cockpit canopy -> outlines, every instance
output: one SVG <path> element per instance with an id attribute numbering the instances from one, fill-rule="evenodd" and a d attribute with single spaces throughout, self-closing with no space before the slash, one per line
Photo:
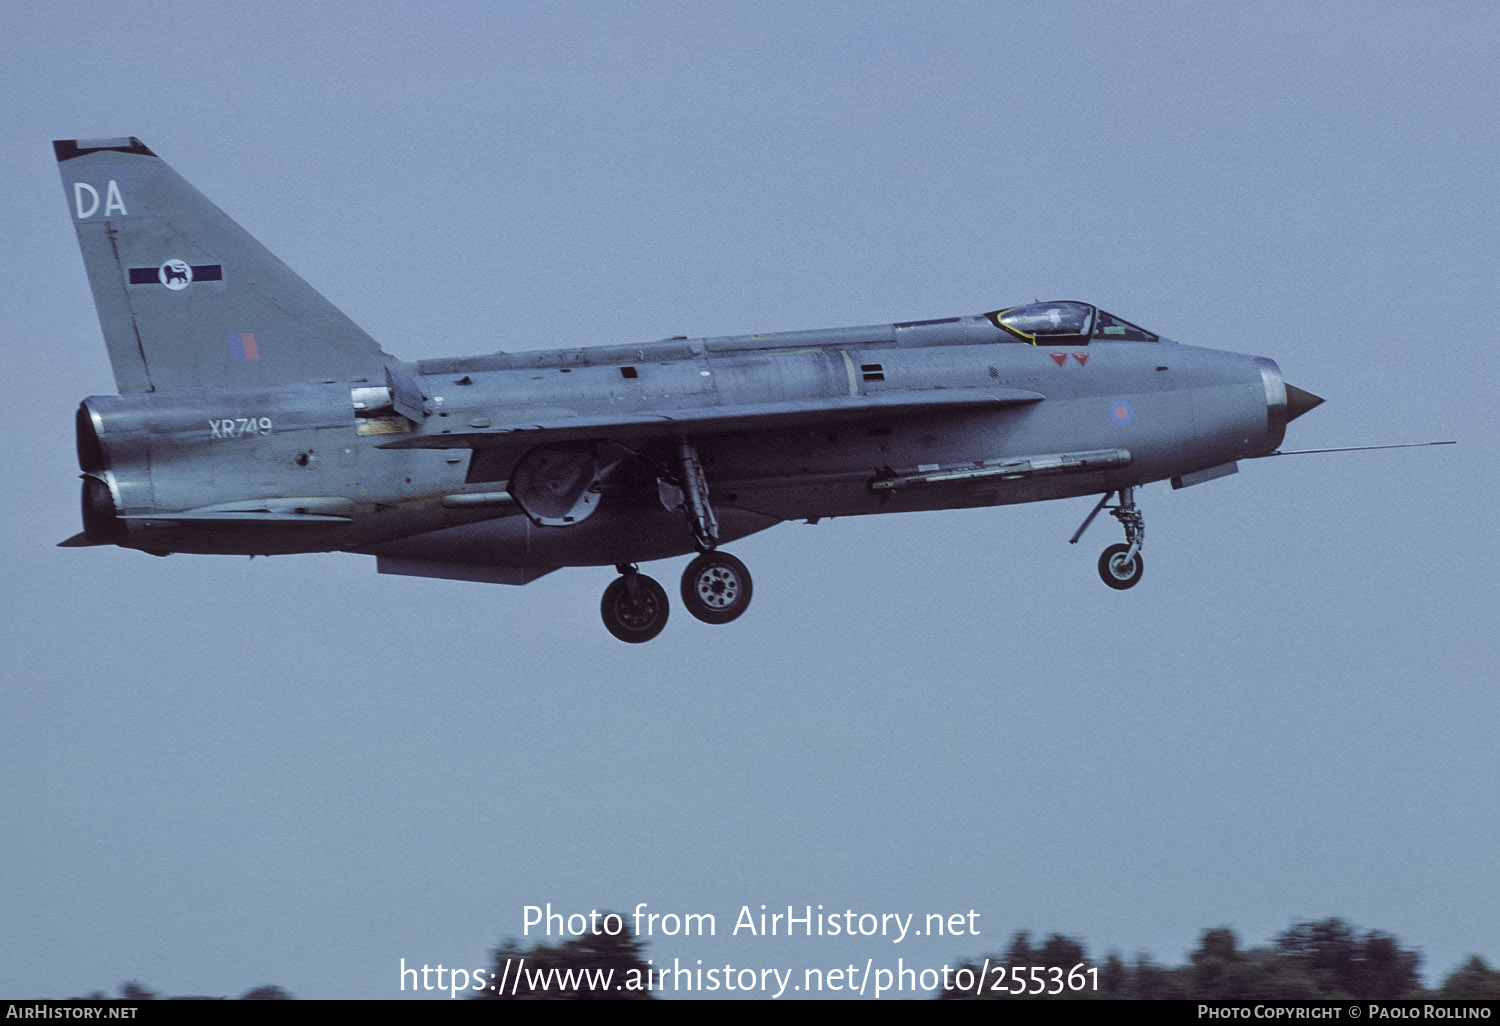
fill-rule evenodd
<path id="1" fill-rule="evenodd" d="M 1088 304 L 1069 301 L 1043 302 L 1000 310 L 986 315 L 997 327 L 1033 345 L 1086 345 L 1091 340 L 1159 342 L 1159 336 Z"/>

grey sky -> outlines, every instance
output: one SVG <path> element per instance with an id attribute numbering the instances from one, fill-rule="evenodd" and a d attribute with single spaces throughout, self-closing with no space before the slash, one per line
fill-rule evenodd
<path id="1" fill-rule="evenodd" d="M 234 994 L 270 982 L 304 997 L 398 997 L 398 961 L 479 967 L 531 904 L 717 914 L 717 939 L 652 939 L 650 957 L 739 966 L 933 965 L 1000 950 L 1018 928 L 1078 935 L 1097 959 L 1112 949 L 1175 963 L 1216 924 L 1259 944 L 1296 921 L 1337 915 L 1422 949 L 1429 978 L 1475 951 L 1500 961 L 1496 631 L 1495 345 L 1500 14 L 1489 4 L 588 4 L 132 6 L 88 2 L 9 15 L 0 69 L 9 478 L 0 543 L 0 995 L 62 997 L 137 979 L 166 993 Z M 1291 427 L 1288 448 L 1459 438 L 1460 448 L 1273 459 L 1177 495 L 1145 489 L 1149 573 L 1134 592 L 1111 593 L 1093 571 L 1113 522 L 1067 546 L 1088 501 L 783 526 L 730 547 L 756 574 L 756 605 L 735 625 L 710 629 L 680 614 L 652 645 L 623 647 L 597 621 L 608 569 L 563 571 L 521 589 L 377 576 L 371 560 L 336 555 L 254 560 L 53 548 L 78 528 L 72 409 L 113 384 L 48 141 L 136 134 L 385 345 L 406 358 L 971 314 L 1036 297 L 1086 299 L 1178 340 L 1265 355 L 1328 403 Z M 727 936 L 741 904 L 864 912 L 981 912 L 979 938 L 769 940 Z M 684 558 L 654 568 L 672 585 Z"/>

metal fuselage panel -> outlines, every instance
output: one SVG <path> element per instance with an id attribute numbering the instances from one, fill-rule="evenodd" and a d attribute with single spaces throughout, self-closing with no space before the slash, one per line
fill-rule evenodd
<path id="1" fill-rule="evenodd" d="M 503 566 L 589 565 L 650 559 L 693 550 L 693 539 L 681 515 L 661 508 L 640 486 L 605 491 L 597 516 L 567 527 L 537 527 L 512 508 L 444 504 L 444 497 L 502 492 L 516 461 L 544 440 L 524 435 L 472 454 L 464 450 L 380 449 L 394 438 L 587 417 L 952 389 L 1026 389 L 1046 396 L 1039 402 L 964 414 L 878 416 L 807 429 L 716 433 L 695 438 L 713 498 L 739 536 L 787 519 L 1003 504 L 1102 492 L 1200 470 L 1269 451 L 1266 385 L 1255 357 L 1169 343 L 1097 341 L 1087 346 L 1035 346 L 1011 341 L 980 317 L 924 325 L 872 327 L 485 356 L 402 365 L 428 400 L 429 415 L 401 434 L 362 433 L 350 394 L 372 382 L 323 383 L 251 390 L 185 389 L 87 400 L 79 426 L 84 475 L 102 483 L 127 529 L 113 542 L 152 551 L 260 554 L 342 550 Z M 869 485 L 878 473 L 1107 448 L 1129 451 L 1130 465 L 1094 472 L 877 493 Z M 204 509 L 337 514 L 343 521 L 186 523 L 166 515 Z M 610 432 L 599 438 L 653 462 L 656 443 Z"/>

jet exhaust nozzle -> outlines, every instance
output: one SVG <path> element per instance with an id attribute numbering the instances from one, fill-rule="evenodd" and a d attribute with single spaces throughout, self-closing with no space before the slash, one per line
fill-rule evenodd
<path id="1" fill-rule="evenodd" d="M 120 544 L 126 539 L 125 523 L 119 519 L 117 506 L 109 484 L 98 476 L 88 474 L 83 476 L 81 500 L 84 535 L 91 544 Z"/>

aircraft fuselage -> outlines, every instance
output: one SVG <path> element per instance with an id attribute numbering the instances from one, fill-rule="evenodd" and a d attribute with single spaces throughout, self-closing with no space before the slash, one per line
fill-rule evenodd
<path id="1" fill-rule="evenodd" d="M 391 448 L 382 446 L 531 423 L 819 400 L 1011 390 L 1038 394 L 1036 402 L 987 409 L 859 414 L 809 427 L 692 432 L 729 540 L 784 520 L 1016 503 L 1098 493 L 1191 473 L 1271 451 L 1279 444 L 1286 420 L 1275 415 L 1279 374 L 1269 360 L 1168 342 L 1099 341 L 1070 347 L 1013 342 L 982 316 L 909 326 L 895 325 L 430 360 L 402 366 L 426 403 L 414 419 L 396 413 L 384 383 L 361 381 L 254 388 L 194 388 L 88 399 L 80 415 L 80 462 L 95 483 L 90 531 L 120 544 L 149 551 L 260 554 L 347 550 L 414 560 L 442 560 L 483 548 L 485 564 L 518 568 L 634 562 L 693 551 L 694 538 L 680 514 L 665 509 L 651 475 L 621 473 L 602 487 L 597 513 L 565 526 L 538 526 L 506 490 L 516 463 L 537 444 L 522 430 L 487 448 Z M 1004 459 L 1115 451 L 1129 454 L 1097 469 L 1061 469 L 886 489 L 871 487 L 882 476 L 910 475 Z M 641 462 L 671 464 L 658 433 L 626 444 Z M 188 510 L 203 519 L 169 519 Z"/>

